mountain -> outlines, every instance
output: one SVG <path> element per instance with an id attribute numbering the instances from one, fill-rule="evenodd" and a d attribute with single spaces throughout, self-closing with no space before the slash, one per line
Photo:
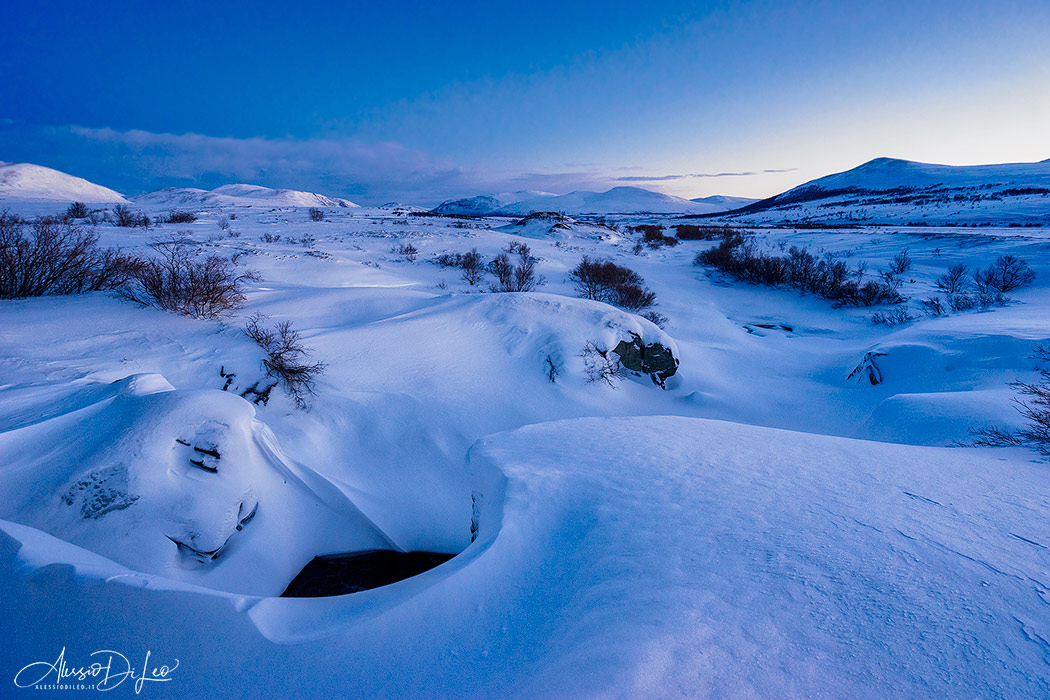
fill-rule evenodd
<path id="1" fill-rule="evenodd" d="M 701 202 L 697 202 L 636 187 L 620 186 L 604 192 L 576 191 L 561 196 L 548 193 L 513 193 L 509 196 L 529 194 L 525 197 L 508 202 L 508 195 L 487 195 L 445 202 L 434 210 L 436 213 L 484 215 L 492 214 L 515 215 L 525 215 L 536 212 L 549 211 L 571 215 L 653 213 L 682 214 L 700 214 L 725 211 L 724 206 Z"/>
<path id="2" fill-rule="evenodd" d="M 754 198 L 740 197 L 721 195 L 707 196 L 709 197 L 694 198 L 689 201 L 710 204 L 722 207 L 722 209 L 728 211 L 740 208 L 761 200 Z"/>
<path id="3" fill-rule="evenodd" d="M 887 158 L 877 158 L 853 169 L 815 179 L 778 195 L 728 212 L 727 216 L 756 223 L 790 222 L 809 223 L 863 223 L 897 225 L 909 223 L 954 224 L 1050 223 L 1050 159 L 1038 162 L 968 166 L 939 165 Z"/>
<path id="4" fill-rule="evenodd" d="M 166 188 L 134 197 L 136 203 L 172 206 L 258 206 L 281 207 L 356 207 L 360 206 L 346 199 L 328 197 L 320 194 L 287 189 L 273 189 L 260 186 L 244 184 L 232 184 L 219 187 L 209 191 L 195 188 Z"/>
<path id="5" fill-rule="evenodd" d="M 32 201 L 106 203 L 127 203 L 125 197 L 118 192 L 77 177 L 50 168 L 27 163 L 10 163 L 0 162 L 0 201 Z"/>
<path id="6" fill-rule="evenodd" d="M 527 200 L 536 200 L 548 198 L 557 198 L 555 194 L 541 191 L 529 190 L 523 190 L 514 192 L 489 195 L 483 195 L 453 200 L 447 200 L 431 211 L 435 213 L 449 215 L 483 216 L 501 213 L 502 208 Z"/>

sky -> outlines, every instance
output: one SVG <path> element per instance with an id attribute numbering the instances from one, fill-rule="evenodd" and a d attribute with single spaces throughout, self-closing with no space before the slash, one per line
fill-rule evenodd
<path id="1" fill-rule="evenodd" d="M 393 201 L 429 205 L 454 197 L 529 189 L 560 193 L 632 185 L 690 198 L 716 194 L 763 197 L 882 156 L 949 164 L 1039 161 L 1050 157 L 1050 1 L 732 2 L 446 2 L 351 1 L 326 3 L 62 2 L 9 3 L 0 34 L 0 160 L 43 164 L 129 194 L 170 186 L 211 187 L 236 182 L 309 190 L 373 205 Z"/>

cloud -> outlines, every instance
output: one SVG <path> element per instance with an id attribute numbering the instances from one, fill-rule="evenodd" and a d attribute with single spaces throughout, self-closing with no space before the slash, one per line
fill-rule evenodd
<path id="1" fill-rule="evenodd" d="M 38 126 L 0 121 L 0 156 L 5 160 L 21 160 L 52 167 L 130 195 L 171 186 L 210 189 L 224 184 L 241 183 L 313 191 L 366 204 L 379 204 L 394 201 L 432 206 L 446 199 L 486 193 L 525 190 L 539 190 L 562 193 L 574 190 L 603 190 L 622 182 L 654 183 L 679 180 L 753 175 L 757 173 L 719 173 L 646 176 L 636 175 L 612 176 L 612 170 L 590 163 L 575 163 L 558 172 L 520 172 L 469 167 L 393 141 L 371 141 L 345 136 L 321 136 L 309 138 L 232 138 L 190 133 L 179 134 L 73 126 Z M 761 171 L 767 173 L 791 171 L 795 169 Z"/>
<path id="2" fill-rule="evenodd" d="M 787 168 L 785 169 L 765 169 L 761 171 L 728 172 L 714 173 L 703 173 L 675 174 L 648 176 L 620 176 L 612 179 L 619 182 L 653 182 L 677 180 L 695 178 L 747 177 L 762 174 L 794 172 L 798 168 Z"/>

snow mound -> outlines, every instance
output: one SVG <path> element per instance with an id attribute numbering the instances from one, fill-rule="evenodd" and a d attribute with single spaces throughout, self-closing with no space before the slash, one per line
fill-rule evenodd
<path id="1" fill-rule="evenodd" d="M 136 203 L 175 206 L 195 205 L 200 206 L 258 206 L 281 207 L 328 207 L 357 208 L 358 205 L 346 199 L 329 197 L 320 194 L 287 189 L 274 189 L 260 186 L 243 184 L 232 184 L 219 187 L 209 191 L 195 188 L 167 188 L 143 194 L 135 197 Z"/>
<path id="2" fill-rule="evenodd" d="M 607 226 L 578 221 L 568 216 L 553 212 L 535 212 L 508 225 L 497 228 L 496 230 L 520 236 L 542 239 L 567 240 L 578 238 L 609 241 L 618 240 L 621 236 L 618 231 Z"/>
<path id="3" fill-rule="evenodd" d="M 239 396 L 217 390 L 177 391 L 160 375 L 133 375 L 103 388 L 85 387 L 86 401 L 75 394 L 64 399 L 65 407 L 48 407 L 45 419 L 0 434 L 0 450 L 6 457 L 0 476 L 0 516 L 35 528 L 136 570 L 227 591 L 265 595 L 278 595 L 301 567 L 318 553 L 391 547 L 391 541 L 334 485 L 283 454 L 271 431 L 255 418 L 255 408 Z"/>
<path id="4" fill-rule="evenodd" d="M 29 202 L 33 201 L 101 203 L 127 203 L 125 197 L 118 192 L 77 177 L 49 168 L 27 163 L 0 163 L 0 201 L 10 201 Z"/>

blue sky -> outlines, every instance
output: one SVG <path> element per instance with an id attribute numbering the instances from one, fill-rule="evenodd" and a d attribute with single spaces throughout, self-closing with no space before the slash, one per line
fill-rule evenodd
<path id="1" fill-rule="evenodd" d="M 722 194 L 765 196 L 879 156 L 958 164 L 1039 160 L 1050 157 L 1050 6 L 1049 2 L 753 2 L 579 3 L 536 0 L 526 3 L 471 2 L 205 3 L 190 2 L 24 3 L 7 7 L 0 51 L 0 160 L 38 162 L 129 193 L 171 185 L 212 187 L 232 181 L 310 189 L 374 204 L 394 200 L 431 204 L 447 197 L 524 188 L 563 192 L 630 184 L 688 197 Z"/>

